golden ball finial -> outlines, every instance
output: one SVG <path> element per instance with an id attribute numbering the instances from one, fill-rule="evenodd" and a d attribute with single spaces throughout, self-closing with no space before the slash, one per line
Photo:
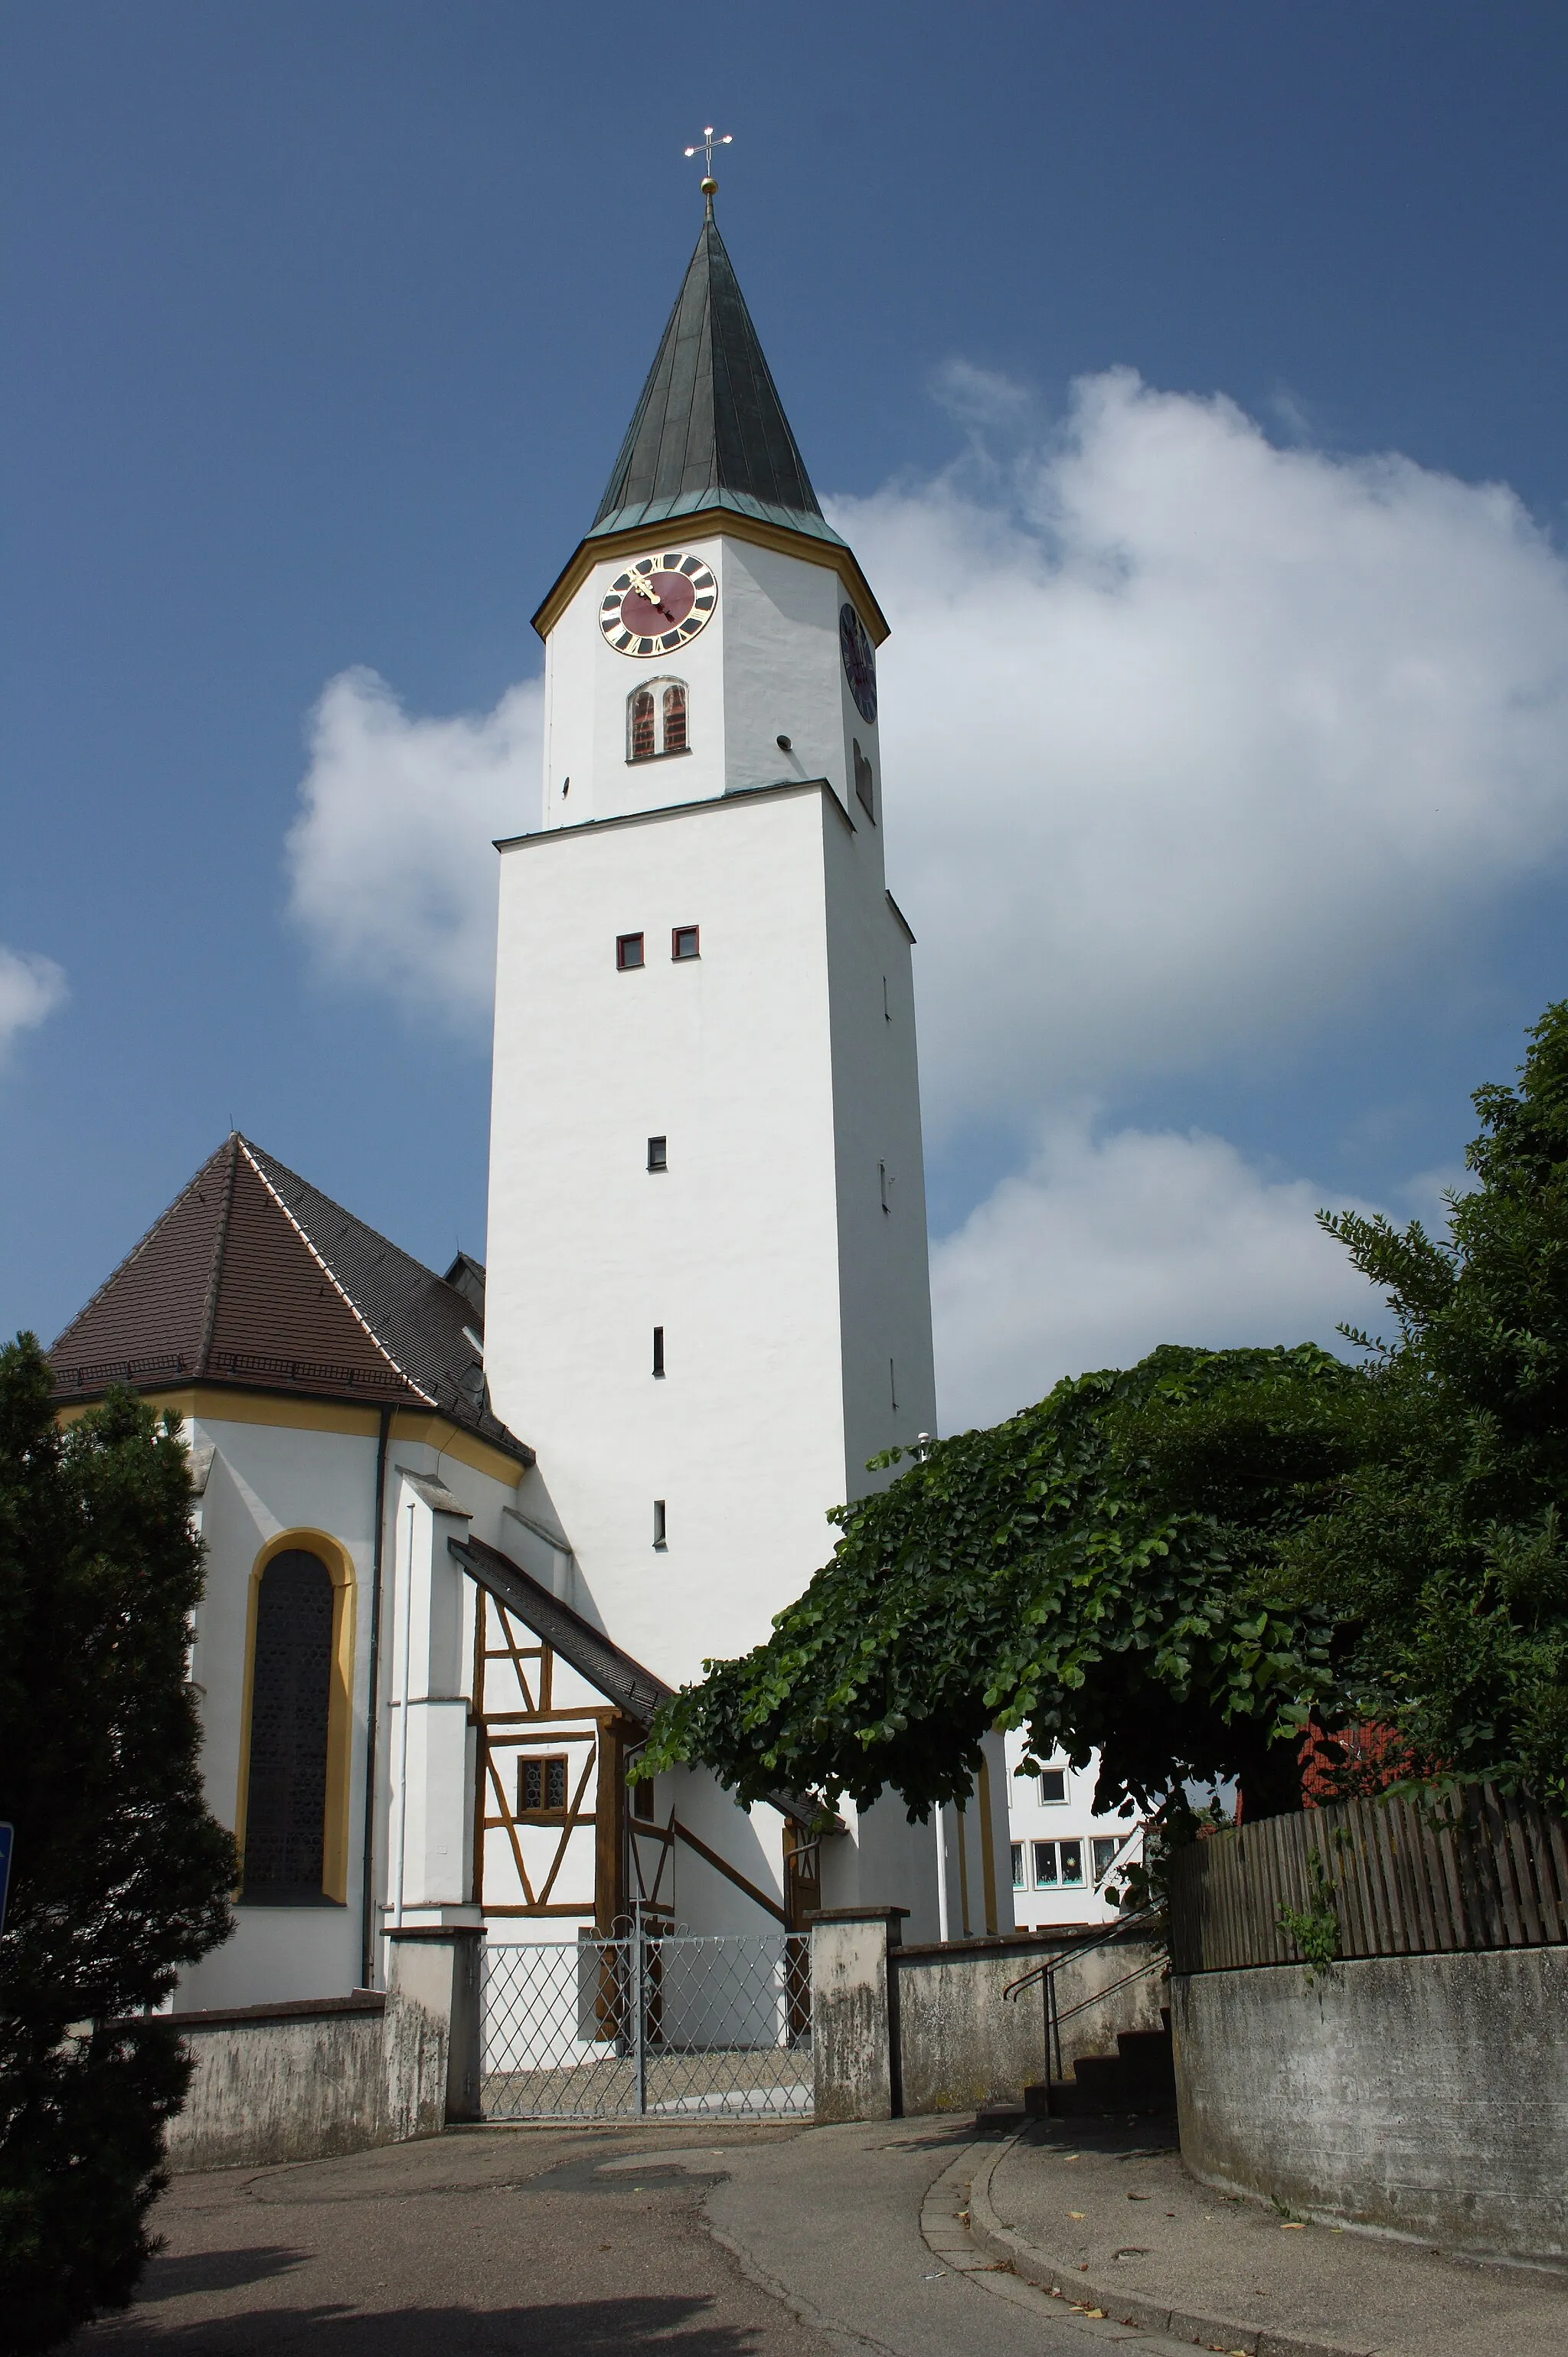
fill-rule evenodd
<path id="1" fill-rule="evenodd" d="M 710 197 L 716 192 L 718 185 L 716 178 L 710 176 L 703 178 L 701 184 L 702 192 L 706 196 Z"/>

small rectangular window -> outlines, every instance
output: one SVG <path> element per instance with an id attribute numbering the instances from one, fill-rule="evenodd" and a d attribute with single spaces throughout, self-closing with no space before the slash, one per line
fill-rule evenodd
<path id="1" fill-rule="evenodd" d="M 700 952 L 698 926 L 679 926 L 672 930 L 672 959 L 678 962 L 698 958 Z"/>
<path id="2" fill-rule="evenodd" d="M 1062 1803 L 1067 1800 L 1066 1775 L 1065 1770 L 1047 1769 L 1041 1771 L 1038 1780 L 1038 1799 L 1043 1803 Z"/>
<path id="3" fill-rule="evenodd" d="M 1035 1887 L 1039 1889 L 1055 1889 L 1058 1881 L 1057 1860 L 1057 1844 L 1047 1841 L 1036 1841 L 1032 1844 Z"/>
<path id="4" fill-rule="evenodd" d="M 664 1330 L 661 1325 L 652 1329 L 652 1372 L 655 1377 L 661 1378 L 665 1375 L 664 1344 Z"/>
<path id="5" fill-rule="evenodd" d="M 1025 1889 L 1024 1846 L 1021 1842 L 1011 1843 L 1011 1868 L 1013 1888 L 1016 1890 Z"/>
<path id="6" fill-rule="evenodd" d="M 519 1765 L 518 1806 L 521 1814 L 564 1813 L 567 1804 L 567 1761 L 564 1756 L 525 1757 Z"/>
<path id="7" fill-rule="evenodd" d="M 1121 1846 L 1120 1841 L 1114 1837 L 1093 1837 L 1091 1846 L 1094 1882 L 1098 1885 L 1111 1871 Z"/>
<path id="8" fill-rule="evenodd" d="M 617 940 L 617 967 L 623 971 L 641 968 L 644 963 L 644 936 L 640 931 L 618 936 Z"/>
<path id="9" fill-rule="evenodd" d="M 666 1501 L 660 1499 L 653 1501 L 653 1537 L 652 1544 L 655 1549 L 663 1550 L 667 1544 L 667 1526 Z"/>
<path id="10" fill-rule="evenodd" d="M 1083 1881 L 1082 1846 L 1079 1841 L 1065 1841 L 1059 1844 L 1060 1879 L 1063 1885 L 1081 1885 Z"/>
<path id="11" fill-rule="evenodd" d="M 643 1822 L 651 1822 L 654 1817 L 654 1793 L 651 1781 L 642 1780 L 631 1785 L 633 1816 Z"/>
<path id="12" fill-rule="evenodd" d="M 647 1168 L 651 1172 L 668 1170 L 667 1150 L 667 1138 L 661 1135 L 649 1137 L 647 1144 Z"/>

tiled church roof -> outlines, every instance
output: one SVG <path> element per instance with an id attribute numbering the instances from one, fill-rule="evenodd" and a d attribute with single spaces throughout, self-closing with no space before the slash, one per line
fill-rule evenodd
<path id="1" fill-rule="evenodd" d="M 117 1380 L 146 1391 L 191 1381 L 383 1405 L 424 1405 L 470 1429 L 525 1463 L 532 1453 L 490 1412 L 480 1351 L 463 1331 L 479 1328 L 482 1272 L 466 1254 L 444 1280 L 235 1132 L 217 1151 L 57 1340 L 50 1353 L 59 1399 L 94 1397 Z"/>
<path id="2" fill-rule="evenodd" d="M 716 508 L 728 508 L 842 546 L 839 536 L 824 520 L 710 207 L 682 285 L 588 539 Z"/>

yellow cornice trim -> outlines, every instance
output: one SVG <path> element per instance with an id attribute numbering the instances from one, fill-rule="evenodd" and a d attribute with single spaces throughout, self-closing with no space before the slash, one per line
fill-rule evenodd
<path id="1" fill-rule="evenodd" d="M 177 1418 L 211 1424 L 226 1422 L 375 1438 L 381 1426 L 379 1410 L 341 1402 L 199 1385 L 141 1394 L 155 1412 L 170 1412 Z M 514 1458 L 435 1411 L 396 1408 L 392 1415 L 392 1435 L 412 1443 L 424 1443 L 510 1489 L 516 1488 L 526 1469 Z M 61 1425 L 76 1421 L 94 1403 L 70 1404 L 56 1411 Z"/>
<path id="2" fill-rule="evenodd" d="M 891 630 L 853 551 L 845 544 L 830 543 L 727 508 L 716 507 L 582 542 L 533 617 L 533 628 L 545 639 L 596 565 L 603 562 L 723 533 L 821 565 L 844 577 L 876 646 L 883 644 Z"/>

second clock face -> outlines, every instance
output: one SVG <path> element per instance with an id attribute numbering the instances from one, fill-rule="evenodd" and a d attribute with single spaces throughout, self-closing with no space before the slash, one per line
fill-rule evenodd
<path id="1" fill-rule="evenodd" d="M 841 608 L 840 621 L 841 651 L 845 675 L 857 709 L 867 725 L 875 723 L 877 705 L 875 651 L 870 636 L 855 608 L 846 600 Z"/>
<path id="2" fill-rule="evenodd" d="M 716 606 L 718 587 L 711 567 L 697 556 L 678 550 L 638 558 L 614 580 L 601 600 L 598 619 L 602 635 L 615 652 L 635 658 L 667 654 L 691 640 L 705 627 Z"/>

